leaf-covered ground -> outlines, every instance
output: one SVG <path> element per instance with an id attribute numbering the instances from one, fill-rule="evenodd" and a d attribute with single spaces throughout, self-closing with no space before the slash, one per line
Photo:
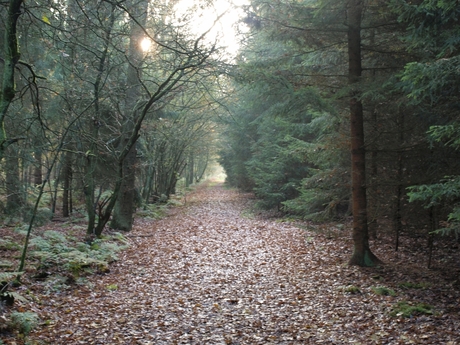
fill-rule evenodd
<path id="1" fill-rule="evenodd" d="M 351 249 L 347 227 L 328 229 L 321 232 L 302 229 L 294 224 L 256 216 L 249 212 L 251 200 L 244 194 L 215 185 L 200 188 L 187 198 L 186 206 L 176 208 L 163 220 L 138 220 L 135 230 L 128 235 L 131 245 L 110 268 L 110 273 L 91 277 L 86 284 L 46 295 L 37 294 L 34 309 L 44 322 L 32 332 L 30 338 L 43 344 L 302 344 L 460 344 L 460 294 L 450 277 L 437 270 L 427 270 L 422 254 L 401 252 L 396 253 L 385 243 L 374 244 L 375 252 L 387 264 L 380 268 L 366 269 L 346 266 Z M 403 317 L 404 310 L 394 309 L 398 303 L 406 302 L 406 307 L 425 306 L 425 312 L 409 311 L 410 317 Z"/>

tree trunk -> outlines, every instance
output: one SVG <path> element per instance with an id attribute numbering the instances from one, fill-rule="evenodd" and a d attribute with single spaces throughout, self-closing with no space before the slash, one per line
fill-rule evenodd
<path id="1" fill-rule="evenodd" d="M 374 266 L 381 261 L 371 252 L 369 245 L 369 234 L 367 220 L 367 206 L 366 185 L 365 162 L 364 130 L 363 107 L 359 98 L 359 92 L 357 88 L 352 86 L 359 82 L 362 73 L 361 58 L 361 21 L 363 4 L 361 0 L 351 0 L 348 12 L 348 46 L 349 68 L 349 83 L 351 87 L 350 112 L 351 135 L 352 177 L 352 190 L 353 232 L 352 236 L 354 244 L 354 250 L 351 258 L 349 262 L 350 265 L 369 266 Z"/>
<path id="2" fill-rule="evenodd" d="M 97 201 L 95 198 L 95 189 L 96 185 L 95 180 L 95 174 L 97 163 L 97 154 L 98 150 L 96 142 L 99 138 L 99 119 L 101 118 L 100 95 L 102 80 L 108 57 L 109 47 L 111 40 L 112 29 L 114 25 L 115 19 L 114 13 L 115 9 L 115 5 L 112 5 L 109 25 L 105 34 L 105 46 L 98 62 L 99 63 L 98 72 L 94 84 L 94 111 L 95 109 L 94 119 L 90 119 L 88 125 L 91 135 L 89 149 L 86 154 L 85 164 L 84 185 L 85 200 L 88 216 L 88 220 L 87 237 L 90 242 L 95 234 L 98 238 L 101 235 L 96 233 L 100 228 L 101 220 L 99 216 L 97 227 L 96 224 L 96 211 Z"/>
<path id="3" fill-rule="evenodd" d="M 142 29 L 139 25 L 144 25 L 146 20 L 145 13 L 148 7 L 147 2 L 141 1 L 140 3 L 136 3 L 134 11 L 137 15 L 138 23 L 132 23 L 130 36 L 129 55 L 129 62 L 127 74 L 127 85 L 125 115 L 125 139 L 121 141 L 124 148 L 127 144 L 134 128 L 136 112 L 135 108 L 141 94 L 140 81 L 141 69 L 143 54 L 141 47 L 141 42 L 144 35 Z M 126 231 L 131 231 L 133 225 L 136 197 L 135 178 L 137 155 L 136 145 L 133 145 L 123 163 L 123 178 L 120 190 L 121 195 L 117 198 L 112 219 L 110 226 L 115 229 Z"/>
<path id="4" fill-rule="evenodd" d="M 149 204 L 154 182 L 155 174 L 155 170 L 152 165 L 150 165 L 147 170 L 146 174 L 146 178 L 143 190 L 142 197 L 143 201 L 145 204 Z"/>
<path id="5" fill-rule="evenodd" d="M 190 153 L 189 158 L 189 160 L 187 164 L 186 175 L 186 185 L 187 187 L 194 183 L 194 166 L 195 165 L 194 160 L 194 154 L 192 153 Z"/>
<path id="6" fill-rule="evenodd" d="M 63 178 L 63 200 L 62 207 L 63 217 L 69 217 L 72 211 L 71 194 L 72 169 L 71 156 L 71 152 L 66 152 L 64 157 Z"/>
<path id="7" fill-rule="evenodd" d="M 123 177 L 121 182 L 120 193 L 117 198 L 112 219 L 110 226 L 112 228 L 123 231 L 131 231 L 133 224 L 133 216 L 135 209 L 136 196 L 135 185 L 135 178 L 136 154 L 137 150 L 134 144 L 123 163 Z"/>
<path id="8" fill-rule="evenodd" d="M 83 182 L 84 186 L 83 187 L 85 199 L 85 204 L 87 212 L 88 217 L 87 232 L 88 240 L 94 235 L 96 220 L 96 212 L 94 203 L 95 197 L 95 189 L 94 180 L 93 176 L 95 168 L 95 156 L 94 158 L 90 152 L 85 159 L 84 165 L 85 169 Z"/>
<path id="9" fill-rule="evenodd" d="M 43 156 L 41 150 L 37 149 L 35 152 L 35 156 L 34 175 L 34 184 L 37 185 L 41 185 L 43 182 L 42 168 L 43 164 Z"/>
<path id="10" fill-rule="evenodd" d="M 195 182 L 197 183 L 201 181 L 206 171 L 209 161 L 209 152 L 207 149 L 206 153 L 206 157 L 204 159 L 202 158 L 201 157 L 200 162 L 197 168 L 197 173 Z M 198 172 L 199 171 L 201 172 Z"/>
<path id="11" fill-rule="evenodd" d="M 6 151 L 5 160 L 5 184 L 7 195 L 7 200 L 6 209 L 8 214 L 13 214 L 17 212 L 20 207 L 24 205 L 23 195 L 22 190 L 22 186 L 20 182 L 19 175 L 19 160 L 17 146 L 13 145 L 8 147 Z"/>
<path id="12" fill-rule="evenodd" d="M 6 17 L 6 21 L 2 26 L 4 29 L 4 53 L 2 86 L 0 92 L 0 159 L 2 159 L 6 148 L 9 144 L 4 126 L 5 117 L 8 109 L 15 96 L 16 91 L 15 80 L 15 67 L 19 60 L 20 55 L 17 37 L 17 22 L 21 13 L 22 0 L 10 0 Z"/>
<path id="13" fill-rule="evenodd" d="M 399 240 L 402 229 L 402 214 L 403 200 L 405 193 L 405 187 L 403 183 L 404 167 L 403 146 L 404 142 L 405 126 L 405 118 L 404 111 L 401 111 L 397 120 L 398 124 L 399 134 L 397 143 L 398 145 L 398 149 L 397 153 L 398 157 L 397 162 L 398 166 L 397 169 L 396 184 L 397 182 L 395 204 L 393 221 L 394 219 L 395 239 L 395 251 L 398 251 L 399 247 Z"/>
<path id="14" fill-rule="evenodd" d="M 378 146 L 374 138 L 371 145 L 370 170 L 370 177 L 368 181 L 370 180 L 373 185 L 372 190 L 367 190 L 368 194 L 373 196 L 372 206 L 368 208 L 368 215 L 371 214 L 371 219 L 368 217 L 368 221 L 369 233 L 371 239 L 377 239 L 378 237 L 377 231 L 378 227 L 378 206 L 380 202 L 379 198 L 378 183 L 378 156 L 377 149 L 378 151 Z M 373 108 L 372 115 L 372 134 L 376 139 L 378 127 L 376 110 Z"/>

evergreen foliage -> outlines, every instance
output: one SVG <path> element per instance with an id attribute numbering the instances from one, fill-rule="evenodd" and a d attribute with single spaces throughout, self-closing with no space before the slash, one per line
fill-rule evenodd
<path id="1" fill-rule="evenodd" d="M 408 44 L 408 49 L 417 52 L 421 57 L 420 61 L 407 63 L 401 77 L 402 89 L 412 101 L 425 111 L 435 114 L 438 118 L 437 123 L 430 126 L 427 135 L 433 146 L 444 146 L 447 153 L 451 147 L 455 152 L 460 146 L 460 138 L 458 111 L 458 95 L 460 80 L 460 74 L 458 70 L 459 58 L 459 38 L 460 29 L 457 22 L 460 9 L 458 2 L 451 0 L 440 1 L 427 0 L 414 4 L 409 4 L 404 1 L 394 1 L 395 8 L 399 15 L 400 21 L 408 25 L 408 33 L 405 39 Z M 459 178 L 456 174 L 448 177 L 446 173 L 430 183 L 415 185 L 408 188 L 408 195 L 411 202 L 421 202 L 427 208 L 452 206 L 450 212 L 440 228 L 436 226 L 435 230 L 445 234 L 453 232 L 458 236 L 460 220 L 459 196 L 460 192 Z"/>
<path id="2" fill-rule="evenodd" d="M 350 187 L 349 159 L 346 140 L 341 131 L 342 121 L 340 117 L 323 113 L 316 115 L 309 125 L 309 131 L 317 135 L 317 140 L 306 145 L 305 150 L 306 160 L 311 162 L 312 166 L 303 180 L 299 189 L 299 196 L 283 203 L 286 211 L 300 216 L 307 219 L 312 219 L 317 221 L 331 219 L 348 215 L 349 211 Z"/>
<path id="3" fill-rule="evenodd" d="M 311 90 L 302 89 L 290 94 L 284 93 L 281 100 L 271 96 L 272 106 L 264 111 L 256 121 L 258 125 L 258 139 L 251 147 L 253 157 L 246 163 L 249 174 L 255 185 L 254 190 L 257 197 L 261 199 L 259 205 L 265 208 L 272 208 L 278 206 L 284 201 L 295 198 L 298 194 L 299 183 L 307 174 L 309 167 L 308 163 L 305 159 L 305 148 L 307 141 L 314 137 L 308 129 L 308 125 L 311 121 L 312 115 L 308 108 L 308 100 L 312 98 Z"/>
<path id="4" fill-rule="evenodd" d="M 253 45 L 258 49 L 241 52 L 247 61 L 239 63 L 238 77 L 235 84 L 236 95 L 230 110 L 224 134 L 224 143 L 220 153 L 220 162 L 226 171 L 228 183 L 239 188 L 252 189 L 258 198 L 258 206 L 265 208 L 281 208 L 291 213 L 299 211 L 292 207 L 283 207 L 282 202 L 298 198 L 302 180 L 319 169 L 316 163 L 317 158 L 308 154 L 317 146 L 316 141 L 324 137 L 321 125 L 328 126 L 328 122 L 319 120 L 329 116 L 328 110 L 332 109 L 323 99 L 317 89 L 305 85 L 296 73 L 301 73 L 304 63 L 301 59 L 293 57 L 296 48 L 289 42 L 272 41 L 262 33 L 254 40 Z"/>

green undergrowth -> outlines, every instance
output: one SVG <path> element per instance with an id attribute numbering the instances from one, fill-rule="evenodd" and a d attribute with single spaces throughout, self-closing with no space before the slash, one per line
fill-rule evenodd
<path id="1" fill-rule="evenodd" d="M 11 237 L 5 236 L 7 237 L 1 238 L 0 239 L 0 250 L 17 250 L 21 249 L 21 245 L 20 244 L 15 242 Z"/>
<path id="2" fill-rule="evenodd" d="M 354 285 L 349 285 L 347 286 L 342 287 L 343 292 L 347 293 L 348 294 L 359 294 L 361 293 L 360 288 Z"/>
<path id="3" fill-rule="evenodd" d="M 183 197 L 184 199 L 183 193 L 176 193 L 178 194 L 172 195 L 168 198 L 164 195 L 164 200 L 159 202 L 155 203 L 144 204 L 141 209 L 136 212 L 136 216 L 148 219 L 157 220 L 164 218 L 167 214 L 168 208 L 183 206 L 184 204 Z"/>
<path id="4" fill-rule="evenodd" d="M 90 275 L 97 273 L 109 273 L 109 264 L 118 259 L 117 254 L 128 247 L 128 242 L 121 233 L 110 233 L 89 243 L 79 241 L 71 230 L 65 232 L 49 230 L 37 235 L 33 235 L 30 241 L 27 263 L 27 278 L 23 280 L 25 272 L 14 272 L 15 265 L 4 265 L 0 272 L 0 315 L 4 315 L 5 325 L 0 328 L 0 332 L 16 333 L 25 339 L 38 322 L 38 318 L 34 313 L 24 312 L 29 302 L 36 299 L 35 295 L 25 285 L 20 289 L 16 288 L 22 284 L 30 284 L 35 280 L 43 290 L 43 294 L 48 295 L 63 290 L 69 289 L 74 284 L 90 284 L 86 278 Z M 12 240 L 8 239 L 2 241 L 2 246 L 17 249 Z M 18 302 L 22 309 L 18 313 L 15 307 Z"/>
<path id="5" fill-rule="evenodd" d="M 56 271 L 60 272 L 64 271 L 70 273 L 75 277 L 89 273 L 98 272 L 106 272 L 110 263 L 117 260 L 117 253 L 127 247 L 127 241 L 120 233 L 116 233 L 109 235 L 105 235 L 101 239 L 97 239 L 90 243 L 81 242 L 72 237 L 57 231 L 50 230 L 44 232 L 42 236 L 33 237 L 30 242 L 31 249 L 30 256 L 38 260 L 39 263 L 37 269 L 38 272 Z"/>
<path id="6" fill-rule="evenodd" d="M 424 303 L 414 303 L 406 301 L 400 301 L 393 306 L 390 312 L 390 316 L 397 317 L 401 317 L 408 318 L 420 315 L 432 315 L 434 312 L 434 307 L 428 304 Z"/>
<path id="7" fill-rule="evenodd" d="M 416 282 L 418 283 L 410 282 L 403 282 L 398 285 L 398 286 L 403 289 L 425 289 L 429 287 L 430 287 L 431 284 L 430 283 L 422 282 Z"/>
<path id="8" fill-rule="evenodd" d="M 8 325 L 10 331 L 16 331 L 24 337 L 27 337 L 32 330 L 37 326 L 39 322 L 39 318 L 37 314 L 32 312 L 14 312 L 10 314 L 10 319 Z"/>
<path id="9" fill-rule="evenodd" d="M 164 218 L 166 214 L 168 208 L 168 204 L 145 204 L 142 209 L 137 211 L 136 216 L 144 218 L 156 220 Z"/>
<path id="10" fill-rule="evenodd" d="M 374 286 L 370 288 L 373 293 L 377 295 L 388 296 L 396 296 L 396 292 L 392 289 L 382 286 Z"/>

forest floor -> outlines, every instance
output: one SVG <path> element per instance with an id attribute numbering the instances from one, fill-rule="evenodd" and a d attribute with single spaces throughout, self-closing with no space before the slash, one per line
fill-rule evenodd
<path id="1" fill-rule="evenodd" d="M 28 339 L 29 344 L 169 344 L 456 344 L 460 344 L 460 289 L 453 283 L 459 267 L 450 270 L 426 268 L 426 253 L 406 250 L 403 242 L 398 253 L 384 239 L 372 244 L 375 252 L 386 264 L 377 268 L 362 268 L 346 265 L 352 250 L 348 225 L 295 224 L 254 213 L 251 208 L 253 201 L 250 196 L 214 183 L 200 185 L 187 199 L 185 204 L 171 209 L 168 216 L 160 220 L 137 219 L 135 229 L 127 235 L 130 245 L 111 266 L 109 273 L 90 276 L 84 284 L 53 292 L 33 288 L 34 302 L 27 306 L 40 316 L 42 323 L 32 331 Z M 21 340 L 5 337 L 4 344 L 23 344 Z M 443 259 L 435 257 L 435 265 Z"/>

